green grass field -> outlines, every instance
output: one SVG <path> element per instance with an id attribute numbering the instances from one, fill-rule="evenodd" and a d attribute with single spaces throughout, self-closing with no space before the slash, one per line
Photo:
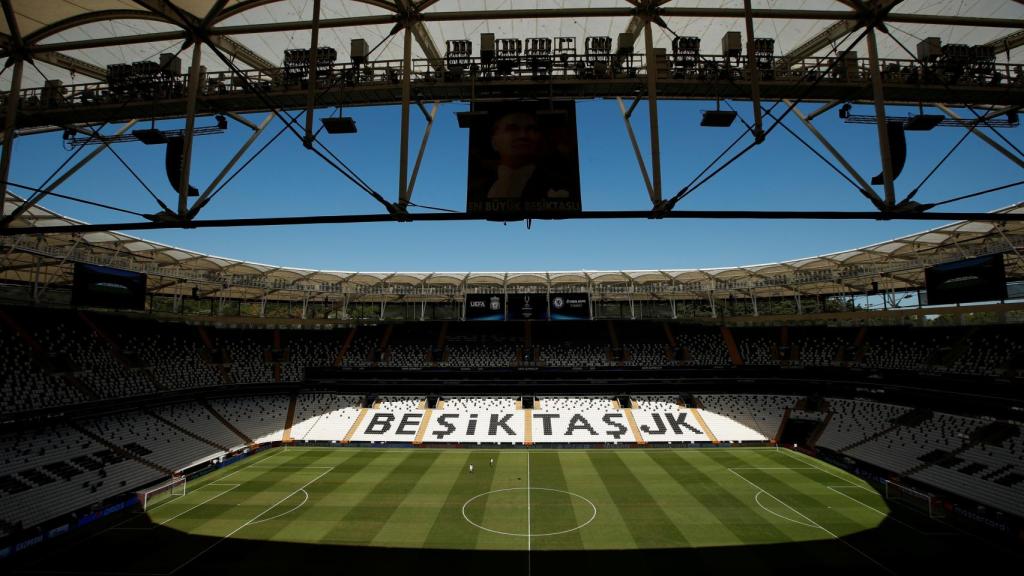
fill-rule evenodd
<path id="1" fill-rule="evenodd" d="M 928 567 L 957 565 L 957 558 L 999 554 L 1019 563 L 1017 552 L 998 549 L 911 510 L 891 510 L 871 486 L 845 472 L 798 453 L 775 449 L 485 450 L 287 448 L 267 451 L 190 483 L 187 495 L 159 501 L 145 514 L 126 515 L 16 560 L 18 572 L 119 574 L 294 573 L 297 568 L 349 574 L 354 566 L 394 573 L 446 565 L 449 573 L 527 574 L 637 571 L 666 566 L 681 570 L 703 566 L 728 572 L 789 573 L 812 565 L 836 573 L 915 573 Z"/>

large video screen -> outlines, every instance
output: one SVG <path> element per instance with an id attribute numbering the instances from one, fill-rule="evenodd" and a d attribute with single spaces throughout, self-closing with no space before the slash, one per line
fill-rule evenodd
<path id="1" fill-rule="evenodd" d="M 465 316 L 466 320 L 488 320 L 492 321 L 496 320 L 500 321 L 505 319 L 505 299 L 503 294 L 466 294 L 466 311 Z"/>
<path id="2" fill-rule="evenodd" d="M 75 263 L 72 293 L 72 305 L 108 308 L 143 310 L 145 306 L 147 276 L 144 274 L 89 264 Z"/>
<path id="3" fill-rule="evenodd" d="M 474 213 L 484 212 L 514 216 L 518 213 L 564 213 L 581 211 L 581 201 L 578 148 L 576 132 L 575 101 L 562 102 L 485 102 L 475 104 L 469 139 L 467 212 Z"/>
<path id="4" fill-rule="evenodd" d="M 553 320 L 586 320 L 590 319 L 590 306 L 589 295 L 586 293 L 552 293 L 550 296 L 550 318 Z"/>
<path id="5" fill-rule="evenodd" d="M 507 318 L 510 320 L 544 320 L 548 319 L 548 302 L 546 294 L 510 294 L 508 297 L 508 314 Z"/>
<path id="6" fill-rule="evenodd" d="M 925 270 L 927 293 L 927 303 L 931 305 L 1003 300 L 1007 299 L 1007 291 L 1003 254 L 996 254 L 930 267 Z"/>

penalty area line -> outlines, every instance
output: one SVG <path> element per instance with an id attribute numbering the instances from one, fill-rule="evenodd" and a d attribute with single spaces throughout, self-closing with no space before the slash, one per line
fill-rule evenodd
<path id="1" fill-rule="evenodd" d="M 815 526 L 845 545 L 890 574 L 897 575 L 894 571 L 826 528 L 759 486 L 734 470 L 729 469 L 729 471 L 746 482 L 759 491 L 763 492 Z"/>
<path id="2" fill-rule="evenodd" d="M 202 550 L 166 574 L 166 576 L 174 574 L 206 553 L 225 540 L 229 538 L 244 528 L 253 524 L 261 517 L 300 491 L 304 491 L 304 489 L 324 476 L 335 468 L 331 467 L 315 477 L 302 486 L 262 511 L 244 524 L 233 530 L 206 548 Z"/>

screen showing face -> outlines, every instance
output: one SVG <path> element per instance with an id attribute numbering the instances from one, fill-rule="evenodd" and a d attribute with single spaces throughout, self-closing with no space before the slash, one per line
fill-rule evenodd
<path id="1" fill-rule="evenodd" d="M 578 150 L 574 102 L 496 102 L 476 104 L 475 111 L 483 113 L 473 119 L 470 129 L 467 204 L 467 212 L 502 214 L 521 217 L 526 214 L 552 214 L 581 211 Z"/>

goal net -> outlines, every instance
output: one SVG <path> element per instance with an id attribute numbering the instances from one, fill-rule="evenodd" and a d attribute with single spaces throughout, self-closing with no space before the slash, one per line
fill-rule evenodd
<path id="1" fill-rule="evenodd" d="M 945 510 L 940 500 L 933 496 L 913 489 L 895 482 L 885 480 L 885 496 L 887 500 L 901 503 L 917 510 L 931 518 L 941 518 L 945 516 Z"/>
<path id="2" fill-rule="evenodd" d="M 143 511 L 147 511 L 154 506 L 171 499 L 186 495 L 186 490 L 187 482 L 184 476 L 174 477 L 167 481 L 159 485 L 143 490 L 137 492 L 138 497 Z"/>

